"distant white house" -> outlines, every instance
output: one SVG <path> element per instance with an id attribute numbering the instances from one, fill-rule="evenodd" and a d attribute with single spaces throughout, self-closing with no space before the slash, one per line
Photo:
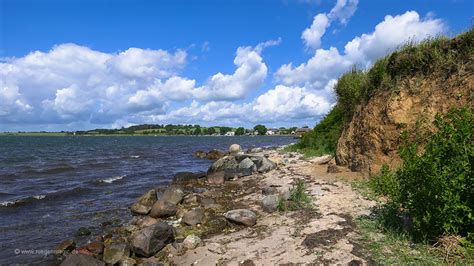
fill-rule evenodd
<path id="1" fill-rule="evenodd" d="M 231 131 L 227 132 L 226 131 L 225 136 L 235 136 L 235 132 Z"/>

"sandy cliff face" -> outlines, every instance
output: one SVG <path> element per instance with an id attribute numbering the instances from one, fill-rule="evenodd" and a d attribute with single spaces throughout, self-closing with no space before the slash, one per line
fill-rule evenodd
<path id="1" fill-rule="evenodd" d="M 385 162 L 392 167 L 399 165 L 400 161 L 397 150 L 401 142 L 401 132 L 406 130 L 428 136 L 434 130 L 430 125 L 436 114 L 444 114 L 453 107 L 473 106 L 474 86 L 474 63 L 472 59 L 462 66 L 448 76 L 444 73 L 435 73 L 429 76 L 408 78 L 401 81 L 394 91 L 382 91 L 375 95 L 364 105 L 358 107 L 351 121 L 344 129 L 338 143 L 336 155 L 337 163 L 348 167 L 352 170 L 373 174 L 377 173 Z"/>

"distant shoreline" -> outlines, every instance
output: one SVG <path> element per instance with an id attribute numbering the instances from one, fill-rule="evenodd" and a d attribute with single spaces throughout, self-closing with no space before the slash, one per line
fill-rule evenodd
<path id="1" fill-rule="evenodd" d="M 59 132 L 43 133 L 36 133 L 32 132 L 24 133 L 8 133 L 0 132 L 0 137 L 7 136 L 18 136 L 29 137 L 33 136 L 44 137 L 50 136 L 67 137 L 257 137 L 261 136 L 270 137 L 285 137 L 283 136 L 292 137 L 297 137 L 297 135 L 275 135 L 277 134 L 269 135 L 238 135 L 234 136 L 218 135 L 168 135 L 136 134 L 95 134 L 73 135 Z"/>

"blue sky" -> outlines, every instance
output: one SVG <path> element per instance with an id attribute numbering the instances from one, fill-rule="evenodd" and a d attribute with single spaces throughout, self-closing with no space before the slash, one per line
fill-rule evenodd
<path id="1" fill-rule="evenodd" d="M 264 123 L 270 126 L 314 125 L 332 106 L 335 100 L 332 88 L 338 76 L 354 65 L 369 67 L 374 60 L 394 49 L 409 38 L 417 40 L 439 34 L 453 35 L 470 28 L 474 1 L 359 1 L 355 0 L 323 1 L 312 0 L 254 1 L 55 1 L 0 1 L 0 131 L 33 130 L 67 130 L 116 127 L 142 123 L 196 123 L 204 125 L 241 125 L 249 127 L 257 123 Z"/>

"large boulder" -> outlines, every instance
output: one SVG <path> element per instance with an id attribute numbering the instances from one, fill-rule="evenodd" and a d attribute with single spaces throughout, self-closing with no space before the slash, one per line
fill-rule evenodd
<path id="1" fill-rule="evenodd" d="M 220 171 L 227 169 L 234 169 L 238 168 L 239 162 L 237 161 L 235 156 L 224 156 L 213 163 L 210 167 L 207 174 Z"/>
<path id="2" fill-rule="evenodd" d="M 247 209 L 237 209 L 226 212 L 224 215 L 225 218 L 230 221 L 235 223 L 240 224 L 247 226 L 252 226 L 256 224 L 257 218 L 255 213 Z"/>
<path id="3" fill-rule="evenodd" d="M 202 172 L 195 173 L 191 172 L 177 172 L 173 178 L 173 182 L 176 183 L 184 183 L 193 182 L 201 178 L 204 178 L 206 175 L 206 173 Z"/>
<path id="4" fill-rule="evenodd" d="M 166 201 L 170 202 L 174 204 L 179 204 L 184 198 L 185 194 L 182 189 L 175 187 L 168 187 L 159 198 L 159 201 Z"/>
<path id="5" fill-rule="evenodd" d="M 154 255 L 169 243 L 174 240 L 173 227 L 164 222 L 159 222 L 151 226 L 146 227 L 139 231 L 135 233 L 131 236 L 131 245 L 134 252 L 139 255 L 145 257 L 149 257 Z"/>
<path id="6" fill-rule="evenodd" d="M 242 152 L 242 148 L 241 147 L 239 144 L 232 144 L 229 148 L 229 153 L 232 154 L 236 154 L 240 152 Z"/>
<path id="7" fill-rule="evenodd" d="M 157 190 L 153 189 L 147 192 L 143 195 L 132 205 L 131 210 L 133 212 L 137 214 L 145 215 L 149 213 L 153 205 L 157 200 L 156 191 Z"/>
<path id="8" fill-rule="evenodd" d="M 249 158 L 253 161 L 257 168 L 257 171 L 261 173 L 267 172 L 276 168 L 277 164 L 263 156 L 250 156 Z"/>
<path id="9" fill-rule="evenodd" d="M 159 199 L 153 206 L 150 212 L 150 216 L 154 218 L 164 218 L 176 215 L 177 210 L 177 206 L 174 203 Z"/>
<path id="10" fill-rule="evenodd" d="M 108 263 L 109 264 L 115 264 L 119 262 L 123 257 L 127 257 L 130 255 L 130 251 L 129 246 L 127 243 L 123 242 L 112 242 L 112 243 L 106 246 L 104 252 L 103 258 L 104 262 Z"/>
<path id="11" fill-rule="evenodd" d="M 69 254 L 65 259 L 60 265 L 63 266 L 81 266 L 85 265 L 96 266 L 105 266 L 105 263 L 101 261 L 96 259 L 93 257 L 81 254 Z"/>
<path id="12" fill-rule="evenodd" d="M 190 210 L 185 213 L 184 214 L 182 218 L 182 222 L 187 225 L 196 225 L 202 223 L 202 221 L 204 217 L 204 211 L 200 208 L 195 208 Z"/>

